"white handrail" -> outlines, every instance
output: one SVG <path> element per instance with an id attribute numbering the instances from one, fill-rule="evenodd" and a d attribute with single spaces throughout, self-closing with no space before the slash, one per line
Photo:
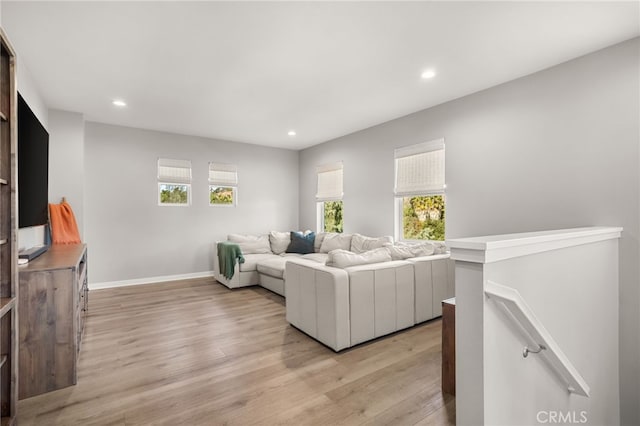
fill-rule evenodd
<path id="1" fill-rule="evenodd" d="M 529 336 L 538 346 L 540 355 L 544 356 L 560 379 L 566 384 L 569 392 L 584 396 L 589 397 L 590 389 L 586 382 L 563 352 L 547 330 L 538 319 L 517 290 L 491 281 L 486 281 L 484 292 L 489 298 L 493 298 L 502 303 Z M 536 353 L 525 348 L 525 352 Z"/>

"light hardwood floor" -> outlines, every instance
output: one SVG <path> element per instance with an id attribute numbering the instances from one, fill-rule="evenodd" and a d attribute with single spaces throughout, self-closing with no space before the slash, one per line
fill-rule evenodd
<path id="1" fill-rule="evenodd" d="M 230 290 L 211 279 L 195 280 L 91 291 L 89 311 L 80 356 L 77 385 L 21 401 L 18 412 L 20 425 L 313 425 L 455 425 L 455 398 L 441 393 L 441 321 L 437 320 L 349 349 L 337 354 L 291 326 L 285 320 L 284 299 L 259 287 Z"/>

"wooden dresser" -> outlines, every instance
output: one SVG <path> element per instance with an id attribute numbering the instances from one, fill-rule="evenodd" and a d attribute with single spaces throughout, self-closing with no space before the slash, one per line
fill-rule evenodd
<path id="1" fill-rule="evenodd" d="M 45 253 L 19 269 L 19 400 L 72 385 L 77 381 L 77 361 L 88 303 L 87 270 L 87 250 L 84 244 L 54 245 Z"/>

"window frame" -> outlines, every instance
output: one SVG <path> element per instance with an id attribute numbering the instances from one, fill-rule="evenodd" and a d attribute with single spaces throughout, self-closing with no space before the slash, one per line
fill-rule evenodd
<path id="1" fill-rule="evenodd" d="M 191 160 L 164 158 L 157 158 L 157 200 L 158 206 L 167 207 L 190 207 L 192 203 L 192 164 Z M 170 203 L 162 202 L 161 197 L 162 189 L 162 185 L 185 186 L 187 198 L 186 203 Z M 171 176 L 162 174 L 163 167 L 166 171 L 167 168 L 183 169 L 188 170 L 188 177 L 186 176 L 182 177 L 174 175 L 174 180 Z"/>
<path id="2" fill-rule="evenodd" d="M 158 182 L 158 190 L 157 194 L 158 198 L 158 206 L 184 207 L 190 207 L 192 198 L 191 193 L 191 184 L 181 183 L 167 182 L 161 181 L 163 182 Z M 185 186 L 187 190 L 187 203 L 163 203 L 161 200 L 161 186 L 163 185 Z"/>
<path id="3" fill-rule="evenodd" d="M 238 202 L 238 190 L 237 186 L 227 186 L 217 185 L 209 183 L 209 207 L 220 207 L 227 208 L 236 207 Z M 219 203 L 211 203 L 211 187 L 222 188 L 231 188 L 233 193 L 232 203 L 227 204 Z"/>
<path id="4" fill-rule="evenodd" d="M 446 211 L 447 200 L 446 193 L 446 172 L 445 174 L 446 152 L 444 137 L 426 142 L 396 149 L 394 153 L 394 236 L 396 241 L 409 242 L 418 242 L 439 241 L 441 240 L 423 239 L 409 239 L 404 237 L 404 199 L 407 198 L 423 196 L 433 196 L 442 195 Z M 443 181 L 442 188 L 436 189 L 420 189 L 415 191 L 403 192 L 399 193 L 398 188 L 398 160 L 412 155 L 416 155 L 440 150 L 443 152 L 442 177 Z M 446 212 L 444 231 L 446 240 Z M 400 153 L 409 153 L 403 155 Z"/>
<path id="5" fill-rule="evenodd" d="M 344 233 L 344 203 L 343 199 L 344 191 L 344 166 L 342 161 L 325 164 L 316 167 L 316 226 L 317 232 L 325 232 L 325 202 L 339 201 L 342 202 L 343 209 L 342 228 Z M 340 171 L 339 180 L 340 186 L 339 191 L 331 192 L 327 195 L 321 194 L 322 190 L 327 190 L 326 185 L 327 181 L 321 178 L 322 173 L 330 173 Z"/>
<path id="6" fill-rule="evenodd" d="M 340 201 L 342 204 L 343 214 L 342 221 L 342 225 L 343 231 L 339 232 L 344 234 L 344 201 L 341 199 L 336 199 L 332 200 L 316 201 L 317 207 L 317 215 L 316 226 L 317 232 L 337 232 L 335 231 L 326 231 L 325 222 L 325 203 L 329 202 L 333 202 Z"/>
<path id="7" fill-rule="evenodd" d="M 210 161 L 208 164 L 208 192 L 209 196 L 208 203 L 209 207 L 221 207 L 228 208 L 236 207 L 238 204 L 238 168 L 236 164 L 226 163 L 219 163 Z M 232 203 L 228 204 L 216 203 L 211 202 L 211 187 L 224 188 L 231 188 L 233 193 L 233 198 Z M 214 177 L 216 172 L 222 173 L 223 177 L 218 176 L 218 178 Z M 232 175 L 231 179 L 229 175 Z"/>

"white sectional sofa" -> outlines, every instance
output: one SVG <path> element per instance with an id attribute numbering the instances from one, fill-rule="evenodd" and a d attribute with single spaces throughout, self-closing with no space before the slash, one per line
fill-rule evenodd
<path id="1" fill-rule="evenodd" d="M 410 327 L 441 315 L 441 301 L 454 296 L 453 262 L 447 254 L 349 267 L 342 269 L 327 266 L 301 259 L 295 259 L 286 263 L 286 316 L 289 323 L 319 341 L 337 351 Z"/>
<path id="2" fill-rule="evenodd" d="M 341 235 L 320 233 L 311 254 L 282 253 L 283 248 L 271 240 L 271 245 L 267 247 L 262 236 L 259 250 L 252 241 L 248 246 L 252 253 L 244 254 L 245 263 L 236 263 L 232 278 L 228 279 L 223 276 L 218 260 L 217 242 L 214 246 L 214 275 L 217 281 L 230 288 L 260 285 L 286 298 L 286 318 L 290 324 L 336 351 L 409 327 L 441 315 L 441 301 L 454 295 L 454 269 L 448 253 L 408 258 L 404 260 L 391 260 L 391 256 L 402 255 L 408 246 L 388 247 L 390 237 L 374 239 L 354 234 L 353 242 L 348 234 Z M 358 256 L 370 257 L 367 264 L 348 266 Z M 376 261 L 376 255 L 385 254 L 385 261 Z M 335 238 L 332 243 L 323 243 L 324 237 Z"/>

